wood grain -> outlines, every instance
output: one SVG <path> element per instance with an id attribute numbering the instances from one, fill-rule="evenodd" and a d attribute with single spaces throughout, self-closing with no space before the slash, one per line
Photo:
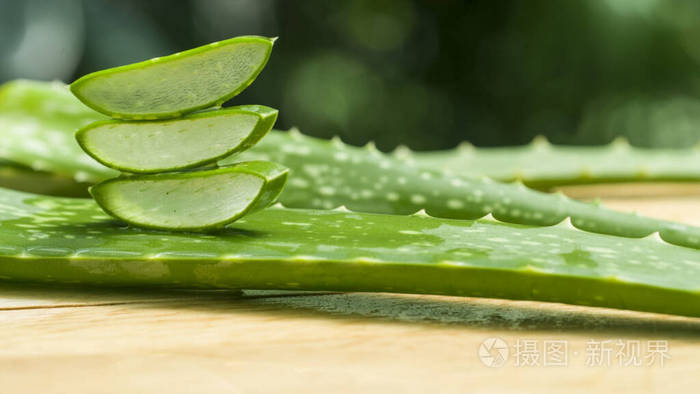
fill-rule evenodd
<path id="1" fill-rule="evenodd" d="M 486 299 L 428 296 L 247 291 L 243 294 L 220 291 L 149 291 L 130 289 L 96 289 L 1 284 L 0 301 L 0 392 L 181 393 L 224 392 L 552 392 L 630 391 L 635 392 L 697 392 L 700 357 L 700 319 L 554 304 Z M 567 366 L 516 366 L 512 355 L 503 367 L 486 367 L 477 354 L 482 341 L 496 336 L 511 346 L 531 340 L 541 346 L 546 339 L 566 341 L 570 355 Z M 641 341 L 651 340 L 667 341 L 669 358 L 664 365 L 620 366 L 586 366 L 587 346 L 602 341 Z M 667 197 L 654 194 L 619 197 L 619 191 L 602 201 L 611 207 L 700 224 L 700 196 Z"/>

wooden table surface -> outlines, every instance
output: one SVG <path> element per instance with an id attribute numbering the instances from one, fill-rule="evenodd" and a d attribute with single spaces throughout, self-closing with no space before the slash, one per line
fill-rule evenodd
<path id="1" fill-rule="evenodd" d="M 129 289 L 85 289 L 1 284 L 0 289 L 0 393 L 79 393 L 167 392 L 172 393 L 236 392 L 509 392 L 698 392 L 700 385 L 700 319 L 544 303 L 471 298 L 379 294 L 248 291 L 242 294 L 218 291 L 149 291 Z M 700 225 L 700 187 L 678 189 L 673 193 L 665 193 L 669 189 L 604 187 L 569 188 L 568 193 L 581 197 L 603 194 L 606 206 Z M 490 359 L 478 356 L 481 345 L 495 337 L 506 343 L 509 356 L 501 367 L 486 366 Z M 545 347 L 555 343 L 566 347 L 567 361 L 545 362 Z M 639 344 L 641 365 L 620 365 L 618 350 L 635 348 Z M 539 365 L 521 365 L 535 360 Z"/>

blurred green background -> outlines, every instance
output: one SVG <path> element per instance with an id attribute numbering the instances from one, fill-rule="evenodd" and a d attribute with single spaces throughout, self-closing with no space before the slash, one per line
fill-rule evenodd
<path id="1" fill-rule="evenodd" d="M 443 1 L 361 0 L 353 1 L 195 0 L 187 1 L 165 0 L 0 0 L 0 82 L 15 78 L 58 79 L 69 82 L 86 73 L 162 55 L 238 35 L 255 34 L 280 37 L 266 70 L 250 88 L 230 103 L 261 103 L 281 109 L 277 128 L 299 127 L 307 134 L 323 137 L 338 135 L 345 141 L 357 145 L 374 139 L 379 149 L 388 150 L 401 143 L 420 150 L 450 148 L 465 139 L 482 146 L 521 144 L 542 133 L 555 143 L 602 144 L 621 134 L 638 146 L 679 147 L 694 145 L 700 140 L 700 0 L 486 1 Z"/>

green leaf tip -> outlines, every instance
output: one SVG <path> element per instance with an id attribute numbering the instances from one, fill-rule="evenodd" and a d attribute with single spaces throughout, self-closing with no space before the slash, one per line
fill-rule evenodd
<path id="1" fill-rule="evenodd" d="M 251 84 L 265 66 L 270 56 L 274 40 L 258 36 L 241 36 L 213 43 L 171 55 L 123 66 L 95 72 L 82 77 L 70 85 L 71 91 L 86 105 L 97 111 L 115 118 L 138 120 L 162 119 L 178 117 L 183 114 L 210 107 L 224 102 L 238 94 Z"/>
<path id="2" fill-rule="evenodd" d="M 271 162 L 254 161 L 241 163 L 211 170 L 145 175 L 122 176 L 104 181 L 90 188 L 90 192 L 100 207 L 109 214 L 127 223 L 141 227 L 174 231 L 209 231 L 218 229 L 252 212 L 265 208 L 274 203 L 284 186 L 288 175 L 288 169 Z"/>
<path id="3" fill-rule="evenodd" d="M 273 207 L 245 217 L 213 234 L 163 232 L 122 226 L 102 213 L 92 200 L 48 197 L 0 189 L 0 279 L 5 280 L 99 285 L 351 291 L 415 293 L 533 300 L 646 311 L 700 317 L 700 251 L 671 245 L 652 239 L 634 239 L 594 234 L 563 226 L 534 226 L 505 224 L 493 218 L 474 220 L 452 220 L 421 216 L 380 215 L 336 210 L 303 210 Z"/>
<path id="4" fill-rule="evenodd" d="M 256 105 L 246 105 L 219 110 L 199 112 L 175 119 L 148 121 L 129 121 L 109 120 L 95 122 L 79 130 L 76 134 L 76 138 L 83 150 L 96 160 L 108 167 L 130 173 L 154 173 L 194 168 L 210 164 L 235 153 L 243 151 L 253 146 L 269 132 L 277 118 L 278 111 L 268 107 Z"/>

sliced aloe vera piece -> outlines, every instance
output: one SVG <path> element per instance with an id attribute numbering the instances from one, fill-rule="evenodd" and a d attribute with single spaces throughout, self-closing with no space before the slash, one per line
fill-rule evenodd
<path id="1" fill-rule="evenodd" d="M 278 111 L 269 107 L 254 105 L 248 105 L 212 111 L 199 112 L 178 119 L 154 121 L 119 121 L 111 120 L 96 122 L 76 132 L 76 138 L 81 147 L 95 159 L 106 166 L 123 171 L 135 173 L 153 173 L 191 168 L 209 164 L 234 153 L 248 149 L 258 142 L 272 127 L 277 117 Z"/>
<path id="2" fill-rule="evenodd" d="M 84 103 L 95 110 L 115 118 L 136 119 L 157 119 L 177 117 L 186 113 L 220 104 L 238 94 L 253 82 L 268 61 L 273 45 L 274 39 L 255 36 L 243 36 L 213 43 L 172 55 L 100 71 L 86 75 L 71 84 L 71 91 Z"/>
<path id="3" fill-rule="evenodd" d="M 244 218 L 215 234 L 169 233 L 120 226 L 101 212 L 92 200 L 46 197 L 0 189 L 0 278 L 8 280 L 53 282 L 101 285 L 200 287 L 424 293 L 549 301 L 668 313 L 700 317 L 700 251 L 671 245 L 654 238 L 634 239 L 587 233 L 563 224 L 547 227 L 505 224 L 489 218 L 474 220 L 438 219 L 421 215 L 405 216 L 366 214 L 343 211 L 325 211 L 270 208 Z"/>
<path id="4" fill-rule="evenodd" d="M 246 162 L 212 170 L 146 175 L 126 176 L 107 180 L 92 187 L 90 191 L 96 202 L 109 214 L 128 223 L 147 228 L 186 231 L 205 231 L 219 228 L 249 213 L 266 207 L 273 203 L 283 188 L 288 174 L 287 169 L 274 163 L 266 162 Z"/>

